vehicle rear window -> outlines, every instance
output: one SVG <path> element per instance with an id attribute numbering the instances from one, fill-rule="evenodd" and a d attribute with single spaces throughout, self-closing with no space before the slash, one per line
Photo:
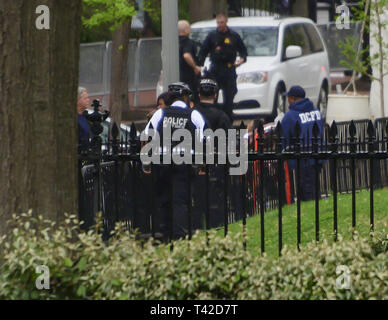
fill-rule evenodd
<path id="1" fill-rule="evenodd" d="M 248 52 L 248 56 L 274 56 L 277 54 L 278 40 L 278 27 L 246 27 L 242 28 L 236 27 L 232 27 L 231 29 L 238 33 L 241 37 L 246 47 Z M 198 47 L 204 41 L 209 32 L 216 28 L 195 28 L 197 29 L 192 28 L 191 38 L 198 43 Z"/>
<path id="2" fill-rule="evenodd" d="M 309 24 L 305 24 L 305 29 L 310 39 L 311 48 L 314 53 L 316 52 L 320 52 L 324 50 L 324 47 L 321 39 L 318 33 L 318 32 L 313 25 Z"/>

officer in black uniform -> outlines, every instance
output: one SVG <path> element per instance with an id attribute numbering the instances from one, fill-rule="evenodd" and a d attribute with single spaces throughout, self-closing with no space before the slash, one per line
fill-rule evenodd
<path id="1" fill-rule="evenodd" d="M 155 171 L 157 184 L 158 206 L 160 209 L 160 232 L 166 236 L 171 235 L 173 240 L 187 236 L 188 231 L 188 201 L 190 196 L 188 190 L 188 177 L 186 165 L 166 164 L 155 165 Z M 205 125 L 205 121 L 199 112 L 188 107 L 192 92 L 186 83 L 178 82 L 170 85 L 168 90 L 170 99 L 172 103 L 169 107 L 157 110 L 150 120 L 145 129 L 145 133 L 149 134 L 150 123 L 160 136 L 160 141 L 163 141 L 163 131 L 169 126 L 171 126 L 171 138 L 175 130 L 182 129 L 186 129 L 190 131 L 193 142 L 198 132 L 200 138 L 203 137 L 203 132 Z M 173 152 L 179 142 L 170 141 Z M 171 195 L 173 202 L 171 204 Z"/>
<path id="2" fill-rule="evenodd" d="M 223 94 L 224 110 L 233 122 L 233 100 L 237 92 L 237 88 L 236 81 L 237 77 L 236 72 L 236 68 L 246 61 L 247 57 L 247 50 L 239 34 L 228 28 L 227 23 L 228 19 L 226 14 L 221 13 L 216 16 L 217 25 L 217 29 L 209 33 L 202 45 L 199 54 L 199 65 L 203 65 L 208 54 L 210 53 L 211 67 L 210 65 L 209 75 L 217 81 L 219 88 L 223 90 Z M 237 52 L 241 58 L 236 62 Z"/>
<path id="3" fill-rule="evenodd" d="M 179 61 L 180 81 L 186 83 L 190 88 L 193 93 L 193 99 L 195 103 L 198 103 L 198 87 L 199 79 L 201 72 L 201 67 L 197 65 L 197 50 L 194 41 L 189 38 L 191 31 L 189 22 L 185 20 L 178 21 L 179 43 Z"/>
<path id="4" fill-rule="evenodd" d="M 225 112 L 216 107 L 215 101 L 218 91 L 218 85 L 213 79 L 204 79 L 200 81 L 199 92 L 200 103 L 195 106 L 195 109 L 199 111 L 204 117 L 208 127 L 214 132 L 218 129 L 224 129 L 227 138 L 227 130 L 232 128 L 232 124 Z M 208 222 L 211 227 L 218 227 L 224 224 L 224 184 L 224 175 L 225 165 L 216 164 L 214 165 L 208 165 L 209 179 L 209 190 L 211 190 L 209 197 L 210 204 Z M 206 211 L 206 202 L 200 199 L 206 199 L 206 192 L 203 187 L 206 183 L 206 177 L 201 176 L 196 178 L 196 186 L 193 191 L 195 203 L 194 212 L 197 216 Z"/>

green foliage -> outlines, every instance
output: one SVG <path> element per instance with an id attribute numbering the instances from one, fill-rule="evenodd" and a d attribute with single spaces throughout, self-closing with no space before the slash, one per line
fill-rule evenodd
<path id="1" fill-rule="evenodd" d="M 344 55 L 345 59 L 340 60 L 340 64 L 346 68 L 351 69 L 358 73 L 366 74 L 368 71 L 368 67 L 370 63 L 370 57 L 366 60 L 361 59 L 364 55 L 364 54 L 369 52 L 369 48 L 362 49 L 358 55 L 355 49 L 358 45 L 358 41 L 353 36 L 345 37 L 345 41 L 338 42 L 338 46 L 341 50 L 341 53 Z"/>
<path id="2" fill-rule="evenodd" d="M 382 61 L 386 62 L 388 55 L 388 43 L 384 42 L 384 40 L 378 29 L 379 18 L 381 25 L 381 31 L 384 31 L 388 26 L 387 22 L 383 22 L 383 16 L 388 9 L 388 0 L 370 0 L 369 10 L 366 13 L 366 5 L 368 0 L 359 0 L 359 7 L 353 7 L 352 9 L 354 17 L 352 22 L 361 21 L 365 23 L 365 32 L 369 34 L 371 39 L 375 40 L 377 44 L 382 44 L 382 52 L 371 55 L 366 59 L 361 58 L 370 52 L 371 46 L 369 45 L 359 52 L 357 52 L 358 43 L 363 36 L 361 33 L 359 40 L 354 37 L 347 37 L 345 41 L 338 44 L 346 58 L 346 60 L 341 60 L 340 62 L 342 66 L 352 69 L 356 72 L 358 72 L 369 77 L 373 80 L 381 80 L 368 73 L 370 66 L 377 67 Z"/>
<path id="3" fill-rule="evenodd" d="M 81 32 L 81 42 L 88 42 L 107 41 L 111 40 L 111 31 L 118 27 L 120 22 L 112 14 L 121 15 L 121 12 L 115 10 L 114 7 L 115 1 L 97 0 L 83 0 L 83 24 Z M 161 36 L 161 0 L 144 0 L 143 7 L 144 11 L 148 13 L 151 19 L 151 27 L 153 34 L 157 37 Z M 189 6 L 190 0 L 179 0 L 178 5 L 178 11 L 179 19 L 189 20 Z M 131 2 L 127 0 L 119 0 L 123 3 L 129 3 L 128 7 L 125 7 L 127 13 L 127 17 L 123 17 L 124 21 L 136 15 L 136 11 L 132 10 L 137 8 L 133 1 Z M 136 38 L 142 36 L 140 31 L 131 30 L 131 38 Z M 108 11 L 105 9 L 108 4 L 112 10 Z"/>
<path id="4" fill-rule="evenodd" d="M 179 0 L 178 3 L 178 16 L 180 20 L 190 20 L 190 17 L 189 12 L 190 14 L 189 8 L 190 0 Z"/>
<path id="5" fill-rule="evenodd" d="M 83 17 L 83 24 L 88 28 L 92 28 L 97 27 L 101 25 L 108 25 L 111 32 L 119 28 L 125 21 L 130 21 L 132 17 L 136 16 L 137 12 L 135 6 L 134 0 L 83 0 L 84 5 L 90 9 L 91 13 L 89 17 Z"/>
<path id="6" fill-rule="evenodd" d="M 144 11 L 146 11 L 149 15 L 151 19 L 151 26 L 153 31 L 156 36 L 160 36 L 161 34 L 161 0 L 144 0 Z"/>
<path id="7" fill-rule="evenodd" d="M 70 215 L 60 225 L 34 217 L 30 213 L 14 217 L 12 231 L 0 241 L 0 247 L 3 251 L 3 261 L 0 271 L 0 299 L 232 299 L 388 299 L 388 236 L 386 232 L 370 240 L 340 241 L 332 245 L 325 241 L 320 244 L 310 243 L 300 251 L 285 249 L 281 258 L 275 259 L 254 256 L 249 252 L 243 250 L 240 233 L 232 237 L 220 238 L 210 231 L 208 247 L 205 237 L 197 232 L 192 241 L 177 241 L 173 252 L 165 245 L 156 246 L 150 241 L 141 244 L 125 231 L 122 225 L 118 225 L 108 245 L 103 242 L 98 232 L 102 222 L 93 230 L 86 233 L 79 230 L 77 219 Z M 50 268 L 50 290 L 36 290 L 35 285 L 36 275 L 35 266 L 44 264 Z M 350 267 L 351 290 L 336 289 L 336 268 L 339 264 Z"/>
<path id="8" fill-rule="evenodd" d="M 161 36 L 161 17 L 162 19 L 161 12 L 161 0 L 144 0 L 144 9 L 150 16 L 152 23 L 152 29 L 156 36 Z M 189 6 L 190 0 L 178 0 L 178 19 L 183 20 L 190 20 L 189 11 Z"/>

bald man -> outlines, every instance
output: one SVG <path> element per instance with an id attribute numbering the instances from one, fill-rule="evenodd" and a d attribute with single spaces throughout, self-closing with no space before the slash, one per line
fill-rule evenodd
<path id="1" fill-rule="evenodd" d="M 191 31 L 190 25 L 188 21 L 184 20 L 180 20 L 178 23 L 179 45 L 179 54 L 180 76 L 180 81 L 188 84 L 193 93 L 194 103 L 198 102 L 198 89 L 199 79 L 201 72 L 201 67 L 197 66 L 196 52 L 196 48 L 194 42 L 189 38 Z"/>

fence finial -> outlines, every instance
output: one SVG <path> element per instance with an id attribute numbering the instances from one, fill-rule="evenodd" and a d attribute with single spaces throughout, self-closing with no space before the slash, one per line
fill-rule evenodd
<path id="1" fill-rule="evenodd" d="M 282 130 L 283 132 L 282 126 L 280 121 L 278 121 L 275 129 L 276 134 L 280 135 L 279 136 L 279 138 L 282 134 Z"/>
<path id="2" fill-rule="evenodd" d="M 114 140 L 118 138 L 119 131 L 116 122 L 113 122 L 112 131 L 112 139 Z"/>
<path id="3" fill-rule="evenodd" d="M 130 139 L 136 139 L 136 134 L 137 130 L 134 122 L 132 122 L 130 129 Z"/>
<path id="4" fill-rule="evenodd" d="M 315 121 L 313 127 L 312 131 L 313 135 L 314 138 L 318 138 L 319 134 L 320 134 L 320 130 L 318 125 L 317 122 L 318 121 Z"/>
<path id="5" fill-rule="evenodd" d="M 296 139 L 299 139 L 299 137 L 301 133 L 301 126 L 299 121 L 297 121 L 295 125 L 294 131 L 294 135 Z"/>
<path id="6" fill-rule="evenodd" d="M 386 134 L 388 138 L 388 121 L 386 121 L 386 126 L 385 130 L 386 128 Z"/>
<path id="7" fill-rule="evenodd" d="M 313 126 L 312 133 L 313 135 L 312 140 L 313 148 L 313 152 L 316 153 L 318 152 L 318 138 L 320 131 L 319 127 L 318 126 L 317 121 L 315 121 Z"/>
<path id="8" fill-rule="evenodd" d="M 374 152 L 374 148 L 375 132 L 375 128 L 373 124 L 372 120 L 369 120 L 367 129 L 368 139 L 368 151 L 370 152 Z"/>
<path id="9" fill-rule="evenodd" d="M 136 134 L 136 127 L 133 121 L 130 128 L 130 152 L 133 154 L 137 152 Z"/>
<path id="10" fill-rule="evenodd" d="M 258 123 L 258 127 L 257 127 L 259 139 L 262 140 L 264 135 L 264 127 L 262 121 L 259 121 Z"/>
<path id="11" fill-rule="evenodd" d="M 335 121 L 334 120 L 330 128 L 329 132 L 329 136 L 331 147 L 331 151 L 333 152 L 337 152 L 338 150 L 338 145 L 336 137 L 337 139 L 338 130 L 337 125 Z"/>
<path id="12" fill-rule="evenodd" d="M 241 129 L 245 129 L 246 128 L 244 123 L 242 120 L 239 127 L 240 131 Z"/>
<path id="13" fill-rule="evenodd" d="M 150 124 L 148 128 L 149 128 L 149 132 L 153 131 L 154 129 L 152 122 L 150 122 Z M 151 138 L 151 137 L 152 136 L 148 137 Z"/>
<path id="14" fill-rule="evenodd" d="M 335 139 L 338 133 L 338 130 L 337 125 L 335 121 L 334 120 L 330 128 L 330 137 Z"/>
<path id="15" fill-rule="evenodd" d="M 112 148 L 113 154 L 117 154 L 118 152 L 118 142 L 119 130 L 117 125 L 116 122 L 113 122 L 112 131 Z"/>
<path id="16" fill-rule="evenodd" d="M 369 138 L 372 139 L 375 137 L 375 130 L 372 120 L 369 120 L 367 129 L 367 133 Z"/>
<path id="17" fill-rule="evenodd" d="M 355 153 L 356 151 L 356 142 L 355 144 L 356 138 L 355 139 L 356 135 L 357 132 L 355 124 L 353 120 L 352 120 L 349 126 L 349 131 L 350 139 L 349 137 L 350 145 L 350 152 Z"/>
<path id="18" fill-rule="evenodd" d="M 280 121 L 279 121 L 276 126 L 275 131 L 277 138 L 277 145 L 276 143 L 277 148 L 277 152 L 280 153 L 281 153 L 283 147 L 283 143 L 282 143 L 284 138 L 283 135 L 283 131 L 282 126 Z"/>
<path id="19" fill-rule="evenodd" d="M 349 127 L 349 134 L 351 138 L 354 138 L 356 135 L 356 128 L 355 124 L 353 120 L 352 119 Z"/>

